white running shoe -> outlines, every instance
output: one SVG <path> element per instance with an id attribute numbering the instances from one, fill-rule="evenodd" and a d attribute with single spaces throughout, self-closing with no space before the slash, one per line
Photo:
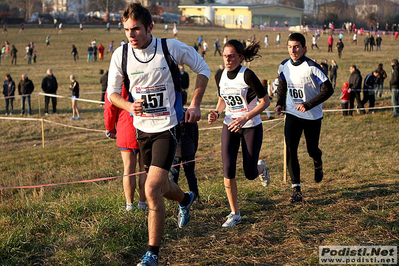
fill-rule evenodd
<path id="1" fill-rule="evenodd" d="M 264 161 L 263 160 L 259 160 L 257 165 L 261 165 L 264 169 L 262 173 L 259 176 L 259 178 L 261 182 L 264 187 L 268 186 L 270 183 L 270 175 Z"/>
<path id="2" fill-rule="evenodd" d="M 237 224 L 240 224 L 241 222 L 241 217 L 240 213 L 236 214 L 233 212 L 232 212 L 225 218 L 227 218 L 226 222 L 221 226 L 225 228 L 227 227 L 231 227 Z"/>
<path id="3" fill-rule="evenodd" d="M 134 205 L 132 204 L 128 204 L 130 205 L 126 204 L 125 209 L 126 212 L 130 212 L 133 211 Z"/>

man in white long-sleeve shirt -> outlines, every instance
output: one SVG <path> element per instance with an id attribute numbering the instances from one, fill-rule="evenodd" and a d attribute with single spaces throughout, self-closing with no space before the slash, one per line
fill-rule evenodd
<path id="1" fill-rule="evenodd" d="M 195 197 L 193 192 L 184 193 L 174 182 L 168 180 L 168 172 L 171 166 L 180 132 L 179 123 L 183 115 L 180 88 L 173 77 L 170 61 L 163 50 L 161 39 L 154 38 L 151 34 L 154 26 L 150 12 L 140 4 L 134 3 L 128 6 L 122 16 L 125 32 L 129 42 L 127 48 L 127 60 L 125 76 L 129 82 L 128 87 L 133 102 L 130 102 L 121 97 L 122 85 L 124 81 L 124 73 L 122 65 L 123 47 L 119 47 L 113 54 L 110 65 L 107 91 L 111 102 L 118 107 L 126 110 L 134 115 L 134 125 L 136 129 L 136 134 L 147 175 L 145 186 L 145 191 L 149 209 L 148 218 L 148 231 L 149 237 L 148 250 L 138 265 L 158 265 L 158 254 L 164 227 L 165 215 L 165 208 L 163 197 L 179 202 L 179 212 L 178 219 L 179 227 L 186 225 L 190 218 L 190 207 Z M 185 122 L 197 122 L 201 117 L 200 104 L 208 82 L 210 71 L 203 59 L 194 49 L 177 40 L 169 39 L 166 42 L 170 57 L 176 65 L 186 65 L 197 74 L 195 90 L 191 103 L 184 116 Z"/>

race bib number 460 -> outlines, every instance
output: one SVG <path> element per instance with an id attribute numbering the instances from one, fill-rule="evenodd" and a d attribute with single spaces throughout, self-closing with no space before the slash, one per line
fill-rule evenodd
<path id="1" fill-rule="evenodd" d="M 303 87 L 293 86 L 288 86 L 288 89 L 290 96 L 294 102 L 295 103 L 300 103 L 304 102 L 304 96 Z"/>
<path id="2" fill-rule="evenodd" d="M 167 95 L 167 91 L 165 85 L 156 85 L 158 86 L 146 87 L 134 87 L 136 97 L 143 100 L 143 107 L 144 111 L 142 117 L 146 117 L 163 116 L 170 115 L 170 106 L 169 99 Z"/>

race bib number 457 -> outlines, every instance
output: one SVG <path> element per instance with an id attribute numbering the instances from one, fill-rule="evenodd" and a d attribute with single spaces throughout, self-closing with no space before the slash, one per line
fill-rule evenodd
<path id="1" fill-rule="evenodd" d="M 170 115 L 170 109 L 169 99 L 167 95 L 167 91 L 165 85 L 156 85 L 158 86 L 146 87 L 134 87 L 136 97 L 143 100 L 143 107 L 144 111 L 142 117 L 146 117 L 163 116 Z"/>

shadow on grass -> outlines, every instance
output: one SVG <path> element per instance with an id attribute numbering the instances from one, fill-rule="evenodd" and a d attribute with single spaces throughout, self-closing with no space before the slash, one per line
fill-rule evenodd
<path id="1" fill-rule="evenodd" d="M 361 201 L 378 198 L 379 197 L 385 197 L 399 194 L 399 183 L 393 184 L 367 184 L 359 186 L 350 187 L 346 187 L 339 189 L 327 190 L 326 192 L 319 194 L 319 198 L 309 198 L 307 202 L 316 205 L 329 205 L 335 202 L 342 200 L 350 199 L 361 202 Z"/>

